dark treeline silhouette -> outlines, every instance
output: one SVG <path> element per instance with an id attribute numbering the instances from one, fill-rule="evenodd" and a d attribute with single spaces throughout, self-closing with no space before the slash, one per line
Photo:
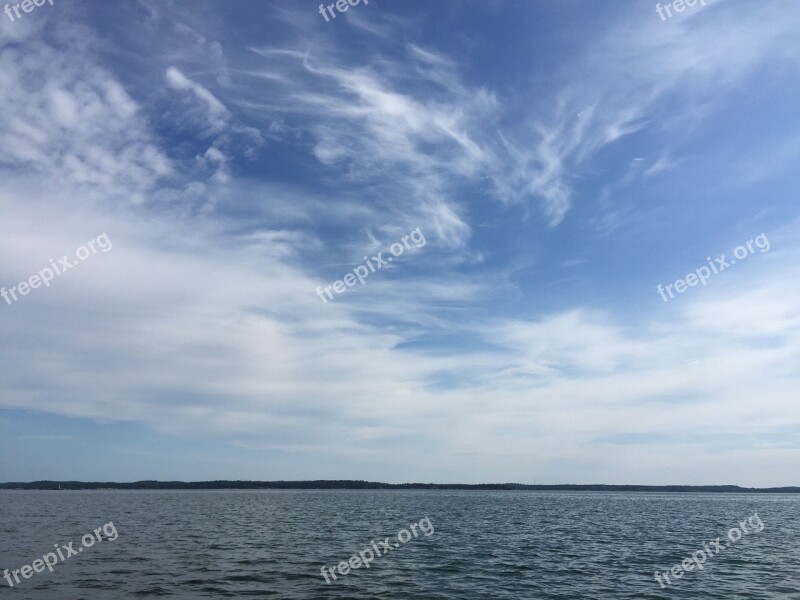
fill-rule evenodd
<path id="1" fill-rule="evenodd" d="M 401 490 L 406 489 L 429 490 L 568 491 L 647 492 L 703 492 L 726 493 L 800 493 L 800 487 L 754 488 L 745 488 L 733 485 L 694 486 L 680 485 L 653 486 L 649 485 L 583 485 L 571 484 L 549 485 L 534 485 L 510 483 L 492 484 L 448 484 L 414 483 L 393 484 L 355 480 L 274 481 L 239 481 L 223 480 L 196 482 L 166 481 L 156 481 L 149 480 L 128 483 L 110 482 L 42 481 L 25 483 L 19 482 L 0 483 L 0 489 L 35 490 L 96 490 L 100 489 L 123 490 L 212 490 L 216 489 L 237 490 L 277 489 L 300 490 L 348 489 L 355 490 Z"/>

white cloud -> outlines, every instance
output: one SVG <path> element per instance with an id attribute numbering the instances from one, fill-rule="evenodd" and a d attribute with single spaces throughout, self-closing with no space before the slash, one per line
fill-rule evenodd
<path id="1" fill-rule="evenodd" d="M 207 120 L 206 124 L 211 132 L 218 132 L 224 129 L 229 119 L 230 113 L 223 103 L 214 96 L 209 90 L 185 76 L 180 70 L 175 67 L 169 67 L 166 72 L 166 77 L 169 84 L 173 89 L 181 91 L 187 91 L 194 95 L 205 107 L 205 116 Z"/>
<path id="2" fill-rule="evenodd" d="M 664 155 L 669 156 L 685 141 L 689 132 L 723 104 L 722 100 L 733 90 L 746 88 L 756 69 L 779 60 L 797 70 L 800 59 L 800 47 L 795 36 L 800 19 L 791 2 L 739 4 L 717 2 L 684 18 L 663 22 L 651 12 L 625 9 L 623 20 L 610 30 L 601 32 L 588 46 L 584 58 L 564 68 L 569 72 L 568 82 L 554 93 L 551 115 L 536 116 L 532 132 L 527 128 L 515 135 L 507 134 L 503 142 L 510 157 L 516 164 L 512 177 L 499 182 L 501 195 L 519 199 L 529 195 L 544 201 L 545 211 L 551 225 L 560 223 L 572 205 L 572 179 L 587 171 L 591 161 L 602 149 L 623 137 L 644 129 L 663 134 L 667 145 Z M 679 161 L 662 157 L 643 175 L 651 175 L 669 168 Z"/>
<path id="3" fill-rule="evenodd" d="M 156 143 L 146 120 L 141 114 L 136 103 L 110 73 L 97 65 L 88 54 L 81 54 L 79 44 L 69 53 L 42 40 L 32 41 L 23 48 L 4 46 L 0 52 L 0 95 L 12 110 L 3 111 L 0 117 L 0 144 L 5 150 L 0 160 L 14 177 L 36 174 L 38 180 L 67 182 L 73 184 L 104 187 L 106 195 L 121 200 L 145 194 L 158 180 L 172 173 L 172 165 Z M 72 35 L 82 35 L 80 29 Z"/>
<path id="4" fill-rule="evenodd" d="M 243 445 L 301 453 L 330 452 L 347 464 L 376 461 L 403 474 L 403 462 L 424 465 L 431 452 L 442 458 L 416 472 L 431 479 L 482 449 L 469 477 L 477 479 L 525 479 L 518 460 L 539 461 L 540 477 L 559 478 L 552 455 L 569 464 L 571 477 L 590 478 L 599 444 L 603 447 L 605 481 L 622 481 L 607 465 L 625 470 L 625 480 L 660 483 L 676 464 L 691 458 L 699 475 L 685 474 L 679 480 L 705 484 L 714 467 L 719 481 L 740 480 L 730 462 L 719 465 L 728 449 L 707 448 L 696 458 L 691 442 L 670 442 L 670 462 L 646 435 L 728 436 L 735 448 L 745 433 L 758 439 L 799 421 L 795 399 L 800 355 L 800 292 L 780 252 L 763 254 L 753 277 L 729 278 L 725 286 L 693 289 L 697 296 L 675 299 L 676 312 L 667 320 L 631 330 L 597 311 L 574 310 L 529 320 L 463 322 L 457 315 L 434 317 L 440 300 L 458 305 L 475 295 L 466 282 L 445 273 L 425 287 L 387 278 L 370 280 L 361 301 L 322 304 L 314 293 L 317 282 L 295 260 L 314 239 L 295 230 L 273 230 L 232 238 L 195 217 L 190 226 L 143 217 L 122 222 L 106 210 L 87 207 L 72 214 L 41 217 L 49 196 L 18 201 L 2 193 L 3 213 L 14 216 L 0 225 L 3 253 L 15 269 L 2 268 L 2 281 L 17 281 L 99 231 L 108 230 L 114 251 L 91 259 L 16 305 L 0 307 L 16 315 L 0 325 L 3 338 L 17 341 L 2 352 L 2 405 L 105 420 L 134 420 L 166 432 L 202 432 Z M 421 332 L 438 330 L 470 335 L 479 342 L 473 351 L 439 353 L 409 346 Z M 790 475 L 769 461 L 798 454 L 793 447 L 752 454 L 742 463 L 761 470 L 752 483 Z M 356 316 L 372 307 L 410 325 L 389 332 Z M 633 433 L 645 436 L 635 449 L 642 460 L 632 464 L 612 440 Z M 770 300 L 776 281 L 783 281 L 782 302 Z M 384 443 L 412 437 L 413 446 Z M 435 382 L 443 378 L 457 385 L 438 389 Z M 663 470 L 652 474 L 646 460 Z M 792 239 L 788 230 L 776 239 Z"/>

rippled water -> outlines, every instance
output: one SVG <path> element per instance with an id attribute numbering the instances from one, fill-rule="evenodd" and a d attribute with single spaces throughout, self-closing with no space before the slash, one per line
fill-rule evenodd
<path id="1" fill-rule="evenodd" d="M 800 497 L 788 495 L 728 495 L 432 491 L 147 491 L 35 492 L 5 491 L 0 492 L 0 569 L 17 569 L 52 550 L 55 544 L 81 546 L 81 536 L 111 521 L 119 533 L 117 540 L 100 542 L 55 566 L 53 572 L 36 573 L 12 589 L 0 578 L 0 596 L 23 599 L 109 599 L 138 597 L 207 598 L 242 597 L 273 598 L 513 599 L 652 598 L 800 598 Z M 695 569 L 662 591 L 652 573 L 666 571 L 756 512 L 766 526 L 707 560 L 702 571 Z M 363 567 L 326 584 L 319 567 L 332 567 L 389 536 L 396 544 L 398 531 L 428 516 L 435 532 L 426 537 L 417 526 L 418 537 Z"/>

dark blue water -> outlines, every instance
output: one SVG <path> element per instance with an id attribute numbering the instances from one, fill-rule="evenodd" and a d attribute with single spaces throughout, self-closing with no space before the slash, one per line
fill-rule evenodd
<path id="1" fill-rule="evenodd" d="M 11 587 L 0 578 L 1 597 L 25 599 L 208 598 L 246 597 L 263 598 L 524 599 L 647 598 L 759 599 L 800 598 L 800 497 L 787 495 L 732 495 L 425 491 L 145 491 L 37 492 L 1 491 L 0 500 L 0 569 L 18 569 L 71 540 L 75 550 L 82 546 L 81 537 L 112 521 L 117 538 L 100 531 L 101 541 L 26 580 Z M 662 590 L 652 573 L 667 571 L 719 536 L 726 542 L 728 531 L 757 512 L 764 531 L 752 532 L 706 560 L 703 570 L 693 569 Z M 389 536 L 392 551 L 327 584 L 319 571 L 323 565 L 333 567 L 377 543 Z M 418 523 L 427 516 L 434 532 L 427 536 Z M 401 545 L 396 535 L 406 527 L 411 540 Z M 416 524 L 417 537 L 411 536 L 410 524 Z"/>

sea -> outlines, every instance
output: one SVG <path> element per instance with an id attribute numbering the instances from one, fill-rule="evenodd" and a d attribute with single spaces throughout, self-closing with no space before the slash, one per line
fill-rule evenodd
<path id="1" fill-rule="evenodd" d="M 800 494 L 740 494 L 408 490 L 98 491 L 0 491 L 0 567 L 11 579 L 0 578 L 0 598 L 43 600 L 162 598 L 387 599 L 443 600 L 468 599 L 800 599 Z"/>

